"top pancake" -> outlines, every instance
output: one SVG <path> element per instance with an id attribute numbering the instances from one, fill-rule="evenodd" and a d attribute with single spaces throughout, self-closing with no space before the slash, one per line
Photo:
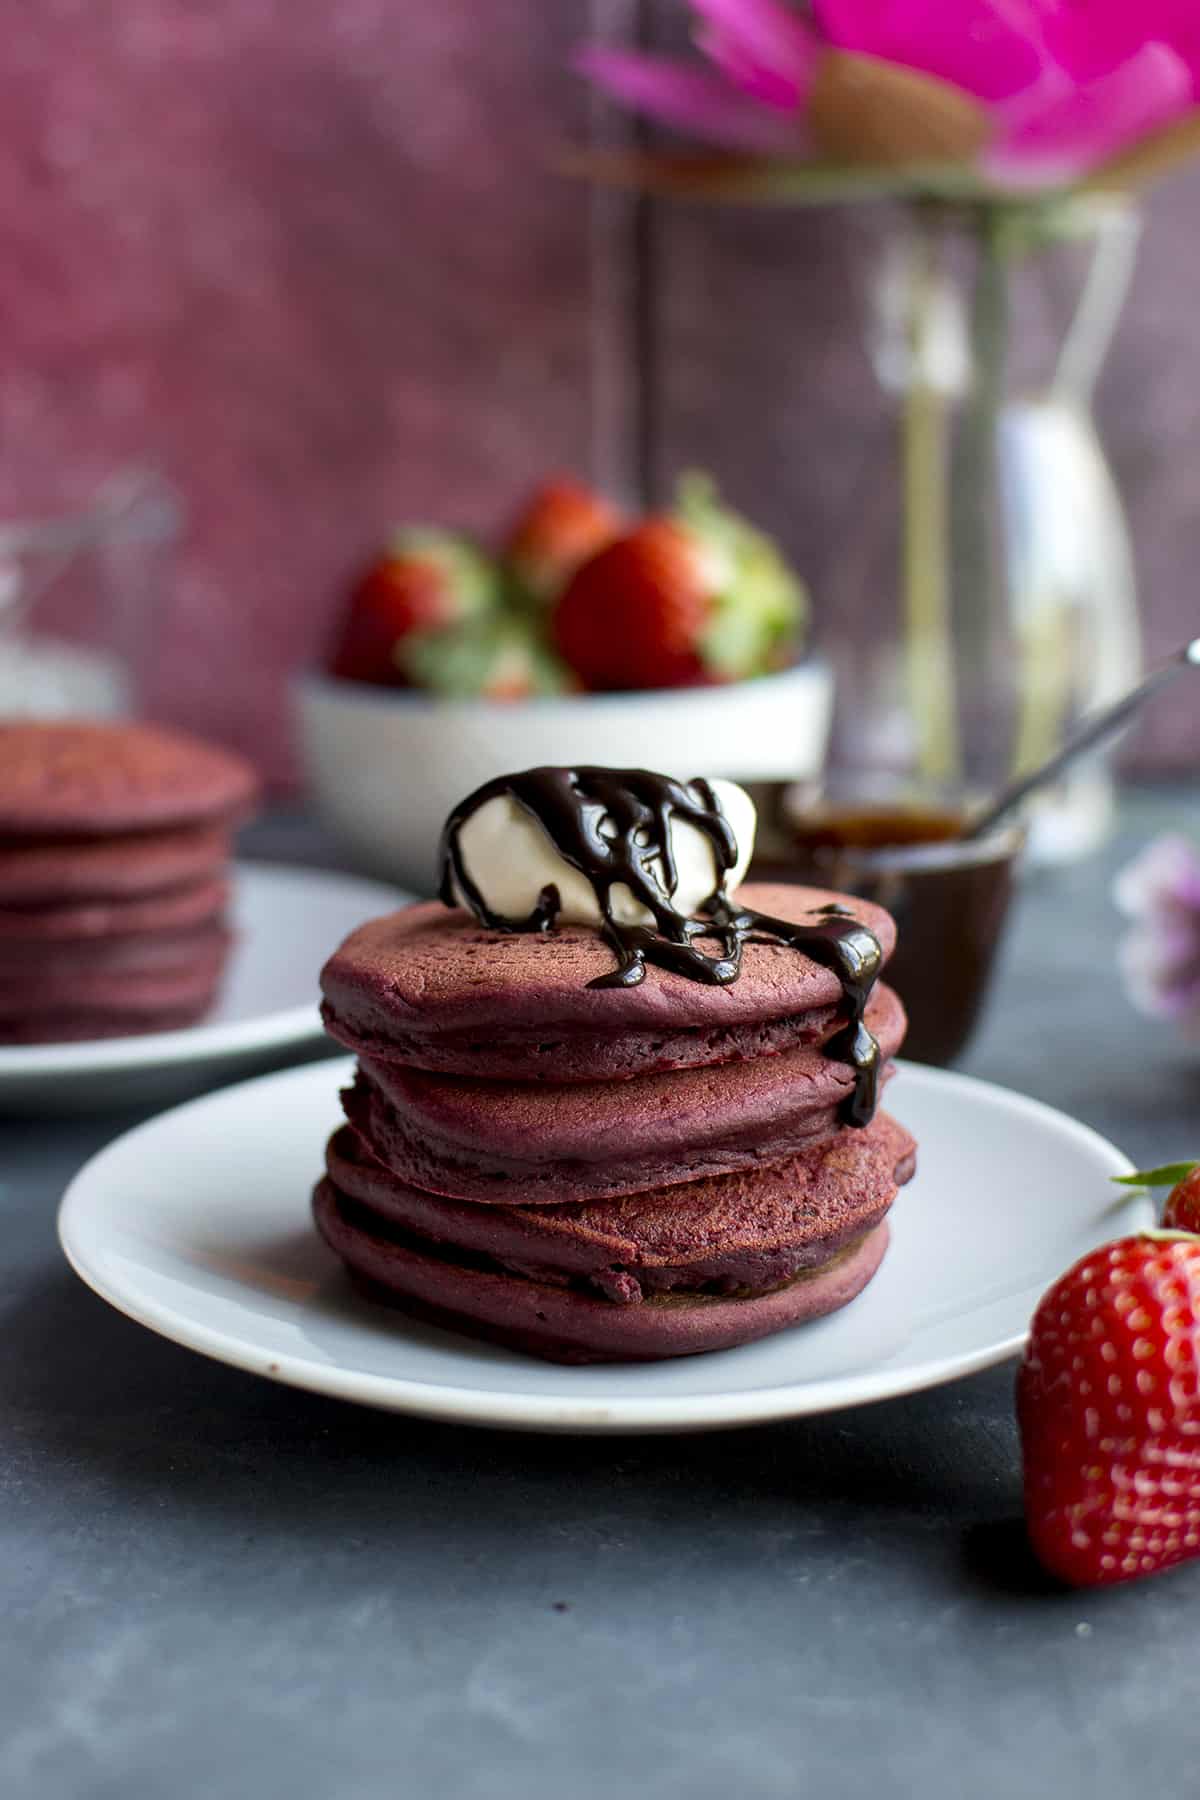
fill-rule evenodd
<path id="1" fill-rule="evenodd" d="M 347 939 L 322 970 L 326 1025 L 334 1036 L 360 1053 L 431 1069 L 511 1079 L 595 1079 L 752 1056 L 827 1037 L 842 1002 L 837 974 L 796 950 L 780 944 L 747 943 L 738 980 L 724 987 L 697 982 L 651 965 L 637 987 L 589 989 L 588 982 L 613 970 L 614 955 L 595 930 L 569 925 L 544 933 L 504 933 L 487 929 L 466 912 L 429 901 L 367 923 Z M 798 923 L 831 902 L 842 905 L 877 935 L 887 959 L 895 945 L 895 925 L 882 907 L 828 890 L 775 884 L 746 884 L 735 897 L 745 905 Z"/>
<path id="2" fill-rule="evenodd" d="M 0 838 L 42 840 L 72 836 L 95 838 L 233 818 L 247 808 L 257 790 L 254 773 L 242 758 L 187 736 L 145 724 L 98 721 L 19 720 L 0 723 Z"/>

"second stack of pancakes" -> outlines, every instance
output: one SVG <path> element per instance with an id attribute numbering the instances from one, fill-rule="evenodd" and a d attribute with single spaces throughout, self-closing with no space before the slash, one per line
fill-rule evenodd
<path id="1" fill-rule="evenodd" d="M 257 785 L 247 763 L 220 748 L 148 724 L 110 721 L 0 721 L 0 1044 L 96 1039 L 181 1028 L 203 1016 L 215 999 L 232 939 L 227 920 L 232 833 L 248 812 Z"/>
<path id="2" fill-rule="evenodd" d="M 466 912 L 429 902 L 369 923 L 349 938 L 323 971 L 326 1029 L 360 1058 L 314 1205 L 322 1234 L 353 1271 L 414 1313 L 561 1361 L 651 1359 L 741 1344 L 845 1304 L 872 1278 L 887 1245 L 886 1212 L 914 1166 L 912 1138 L 882 1110 L 865 1129 L 845 1123 L 856 1071 L 828 1051 L 846 1021 L 838 976 L 783 944 L 748 942 L 739 979 L 729 987 L 705 986 L 652 966 L 637 987 L 599 990 L 586 985 L 612 968 L 612 953 L 593 930 L 568 926 L 543 934 L 493 932 Z M 746 885 L 742 903 L 796 922 L 834 903 L 852 909 L 891 955 L 896 928 L 882 908 L 812 888 Z M 884 1080 L 904 1035 L 900 1000 L 881 982 L 870 999 L 865 1021 L 879 1042 Z"/>

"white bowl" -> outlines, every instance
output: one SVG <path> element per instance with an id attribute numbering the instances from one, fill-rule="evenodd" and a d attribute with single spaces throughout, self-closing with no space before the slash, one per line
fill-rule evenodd
<path id="1" fill-rule="evenodd" d="M 786 672 L 720 687 L 541 699 L 522 702 L 442 701 L 418 692 L 378 689 L 316 673 L 299 678 L 293 690 L 301 750 L 311 792 L 321 817 L 366 868 L 422 893 L 436 887 L 436 851 L 442 824 L 455 803 L 495 775 L 545 764 L 648 767 L 681 778 L 723 776 L 735 779 L 800 779 L 818 774 L 823 765 L 832 709 L 833 677 L 827 663 L 814 658 Z"/>

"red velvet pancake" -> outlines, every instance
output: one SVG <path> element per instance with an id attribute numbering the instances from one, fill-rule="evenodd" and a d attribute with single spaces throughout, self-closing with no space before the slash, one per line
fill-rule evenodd
<path id="1" fill-rule="evenodd" d="M 99 1012 L 111 1017 L 127 1012 L 142 1015 L 155 1011 L 174 1011 L 202 1003 L 216 988 L 226 960 L 231 935 L 220 925 L 211 925 L 197 932 L 167 937 L 161 945 L 153 939 L 122 940 L 125 956 L 100 963 L 83 960 L 72 965 L 35 966 L 24 971 L 0 967 L 0 1032 L 5 1020 L 34 1020 L 67 1012 L 76 1016 Z"/>
<path id="2" fill-rule="evenodd" d="M 213 921 L 223 914 L 229 895 L 228 882 L 216 878 L 147 898 L 73 903 L 62 906 L 0 907 L 0 942 L 22 947 L 91 939 L 105 939 L 190 928 Z"/>
<path id="3" fill-rule="evenodd" d="M 59 906 L 82 901 L 119 901 L 159 894 L 215 878 L 224 870 L 231 853 L 231 834 L 226 826 L 206 826 L 107 839 L 72 839 L 46 842 L 30 839 L 18 844 L 0 841 L 0 907 Z"/>
<path id="4" fill-rule="evenodd" d="M 0 1042 L 37 1042 L 130 1034 L 176 1028 L 199 1017 L 212 1006 L 233 937 L 222 920 L 227 889 L 223 882 L 212 882 L 151 899 L 18 912 L 0 909 Z M 110 927 L 96 935 L 59 936 L 66 920 L 96 930 L 103 923 Z M 14 919 L 36 934 L 10 935 Z M 119 929 L 135 917 L 137 929 Z"/>
<path id="5" fill-rule="evenodd" d="M 581 1285 L 618 1304 L 634 1304 L 657 1292 L 762 1292 L 827 1261 L 836 1251 L 882 1221 L 900 1184 L 912 1173 L 915 1147 L 909 1134 L 882 1112 L 864 1132 L 842 1129 L 807 1152 L 767 1166 L 608 1200 L 549 1206 L 480 1206 L 437 1197 L 399 1181 L 378 1163 L 349 1129 L 336 1132 L 327 1149 L 327 1175 L 347 1216 L 359 1216 L 371 1229 L 397 1232 L 430 1254 L 468 1255 L 529 1279 Z"/>
<path id="6" fill-rule="evenodd" d="M 120 722 L 23 720 L 0 723 L 0 838 L 106 837 L 239 818 L 249 806 L 257 789 L 254 775 L 243 758 L 184 735 L 145 724 Z"/>
<path id="7" fill-rule="evenodd" d="M 0 1021 L 0 1043 L 29 1046 L 75 1042 L 86 1042 L 175 1031 L 197 1024 L 211 1011 L 217 990 L 211 985 L 189 1004 L 166 1010 L 157 1003 L 147 1013 L 131 1009 L 50 1013 L 43 1016 Z"/>
<path id="8" fill-rule="evenodd" d="M 853 1300 L 875 1273 L 887 1247 L 887 1223 L 880 1224 L 818 1268 L 806 1270 L 778 1288 L 753 1296 L 665 1295 L 628 1307 L 568 1288 L 499 1272 L 467 1267 L 416 1250 L 393 1237 L 348 1218 L 330 1183 L 321 1183 L 314 1198 L 315 1222 L 330 1248 L 379 1295 L 422 1319 L 552 1360 L 572 1364 L 657 1360 L 735 1347 L 829 1313 Z"/>
<path id="9" fill-rule="evenodd" d="M 636 988 L 595 990 L 586 983 L 613 970 L 614 956 L 595 930 L 569 925 L 547 933 L 501 933 L 483 928 L 469 913 L 430 902 L 371 921 L 350 936 L 322 971 L 326 1027 L 335 1038 L 358 1054 L 428 1070 L 521 1082 L 595 1080 L 750 1058 L 822 1040 L 837 1017 L 842 994 L 836 974 L 793 949 L 774 943 L 747 943 L 739 979 L 727 986 L 709 986 L 652 966 Z M 879 937 L 886 957 L 895 945 L 895 925 L 883 908 L 826 890 L 748 883 L 736 898 L 760 911 L 799 922 L 829 903 L 842 903 Z"/>
<path id="10" fill-rule="evenodd" d="M 136 974 L 185 965 L 193 960 L 193 953 L 227 952 L 233 936 L 219 919 L 183 929 L 109 936 L 97 939 L 51 939 L 35 942 L 0 939 L 0 983 L 38 985 L 48 982 L 65 981 L 80 974 Z"/>
<path id="11" fill-rule="evenodd" d="M 241 759 L 187 737 L 139 724 L 68 721 L 0 722 L 0 1041 L 14 1043 L 72 1040 L 178 1028 L 203 1015 L 215 997 L 231 938 L 224 921 L 229 892 L 227 873 L 232 828 L 244 816 L 256 788 L 253 773 Z"/>
<path id="12" fill-rule="evenodd" d="M 342 1096 L 347 1116 L 381 1161 L 403 1179 L 438 1194 L 485 1204 L 511 1204 L 515 1189 L 522 1203 L 552 1203 L 627 1193 L 780 1159 L 837 1130 L 839 1108 L 853 1087 L 853 1071 L 820 1049 L 808 1047 L 758 1059 L 603 1082 L 551 1085 L 479 1082 L 363 1062 L 355 1087 Z M 881 987 L 867 1012 L 886 1063 L 902 1041 L 905 1015 L 896 995 Z"/>
<path id="13" fill-rule="evenodd" d="M 0 1041 L 17 1043 L 73 1038 L 101 1037 L 171 1029 L 200 1017 L 213 1004 L 226 961 L 223 943 L 204 957 L 198 956 L 188 964 L 138 973 L 83 973 L 34 985 L 0 980 Z"/>

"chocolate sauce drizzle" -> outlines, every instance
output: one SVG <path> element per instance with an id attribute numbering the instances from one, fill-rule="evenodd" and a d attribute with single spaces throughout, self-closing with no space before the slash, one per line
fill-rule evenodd
<path id="1" fill-rule="evenodd" d="M 737 841 L 711 787 L 701 779 L 686 785 L 649 771 L 546 767 L 497 778 L 480 787 L 453 810 L 444 828 L 440 850 L 442 902 L 453 908 L 461 899 L 487 928 L 503 931 L 546 931 L 554 926 L 562 904 L 557 886 L 547 884 L 528 918 L 516 922 L 493 913 L 463 864 L 460 828 L 479 808 L 494 798 L 509 796 L 541 826 L 564 861 L 579 871 L 591 885 L 603 922 L 601 934 L 617 957 L 617 968 L 589 983 L 592 988 L 631 987 L 643 981 L 647 961 L 692 980 L 725 986 L 737 979 L 746 942 L 783 943 L 837 973 L 849 1020 L 826 1047 L 830 1057 L 851 1063 L 856 1081 L 841 1114 L 848 1125 L 864 1128 L 875 1114 L 881 1049 L 865 1023 L 865 1009 L 883 961 L 876 936 L 837 903 L 814 910 L 808 923 L 796 923 L 733 905 L 724 892 L 724 878 L 737 862 Z M 671 900 L 678 882 L 670 831 L 674 820 L 696 827 L 711 843 L 719 881 L 697 920 L 678 913 Z M 613 917 L 611 889 L 623 883 L 653 917 L 654 926 L 622 924 Z M 715 956 L 698 947 L 704 939 L 717 944 Z"/>

